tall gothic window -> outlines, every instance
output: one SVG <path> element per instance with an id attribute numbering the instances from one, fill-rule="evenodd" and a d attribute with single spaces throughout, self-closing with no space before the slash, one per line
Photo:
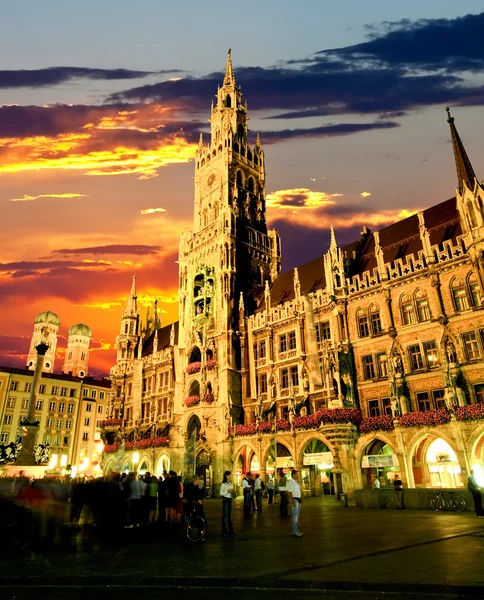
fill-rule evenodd
<path id="1" fill-rule="evenodd" d="M 369 310 L 369 318 L 370 322 L 371 332 L 374 336 L 382 332 L 382 327 L 380 313 L 378 306 L 372 303 Z"/>
<path id="2" fill-rule="evenodd" d="M 403 323 L 407 325 L 415 323 L 415 314 L 413 304 L 411 298 L 407 294 L 403 294 L 401 298 L 400 303 L 401 310 Z"/>
<path id="3" fill-rule="evenodd" d="M 415 299 L 418 321 L 421 322 L 427 321 L 431 319 L 431 315 L 428 300 L 426 294 L 420 290 L 415 291 Z"/>
<path id="4" fill-rule="evenodd" d="M 467 294 L 466 287 L 460 278 L 454 278 L 451 283 L 451 289 L 454 306 L 455 310 L 459 312 L 470 309 L 469 299 Z"/>

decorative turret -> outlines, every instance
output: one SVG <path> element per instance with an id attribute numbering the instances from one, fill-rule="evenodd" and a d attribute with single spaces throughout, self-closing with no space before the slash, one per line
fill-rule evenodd
<path id="1" fill-rule="evenodd" d="M 120 330 L 120 334 L 116 337 L 117 357 L 117 361 L 131 359 L 135 358 L 134 352 L 138 342 L 139 326 L 139 316 L 137 303 L 136 286 L 136 275 L 134 275 L 130 292 L 124 309 L 122 315 Z"/>
<path id="2" fill-rule="evenodd" d="M 448 117 L 447 120 L 450 126 L 451 136 L 457 172 L 457 188 L 462 195 L 464 183 L 470 190 L 474 190 L 476 176 L 461 139 L 455 126 L 454 119 L 450 114 L 450 110 L 448 106 L 446 109 Z"/>
<path id="3" fill-rule="evenodd" d="M 42 370 L 43 372 L 52 373 L 54 368 L 57 340 L 57 336 L 60 324 L 60 319 L 56 314 L 50 311 L 46 311 L 41 313 L 34 318 L 34 331 L 31 340 L 30 348 L 27 360 L 27 368 L 34 371 L 37 360 L 37 354 L 36 347 L 42 342 L 46 343 L 49 347 L 45 354 Z"/>
<path id="4" fill-rule="evenodd" d="M 337 244 L 333 226 L 331 224 L 330 231 L 330 246 L 327 252 L 324 256 L 324 263 L 326 282 L 326 288 L 330 296 L 335 296 L 344 288 L 345 284 L 344 262 L 342 252 Z"/>
<path id="5" fill-rule="evenodd" d="M 81 323 L 72 326 L 68 332 L 68 344 L 65 355 L 65 359 L 62 372 L 66 374 L 70 373 L 74 376 L 83 378 L 88 374 L 89 351 L 90 340 L 92 336 L 91 328 Z"/>

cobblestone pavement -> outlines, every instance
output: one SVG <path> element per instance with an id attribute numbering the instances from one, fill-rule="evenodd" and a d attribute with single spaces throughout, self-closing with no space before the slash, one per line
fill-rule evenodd
<path id="1" fill-rule="evenodd" d="M 0 591 L 3 597 L 28 598 L 28 590 L 36 590 L 35 598 L 44 598 L 39 593 L 43 586 L 55 586 L 57 595 L 48 594 L 49 598 L 76 598 L 76 588 L 118 586 L 121 591 L 113 596 L 120 599 L 128 586 L 152 588 L 174 586 L 179 590 L 198 588 L 196 592 L 187 592 L 190 597 L 204 598 L 210 588 L 224 593 L 231 589 L 230 600 L 237 600 L 242 587 L 257 599 L 256 588 L 275 591 L 273 597 L 284 598 L 287 590 L 299 590 L 309 597 L 326 589 L 325 598 L 380 598 L 379 592 L 393 593 L 395 598 L 416 598 L 418 593 L 435 594 L 435 598 L 452 597 L 482 597 L 484 593 L 484 522 L 471 514 L 435 513 L 428 511 L 390 510 L 367 510 L 342 507 L 331 499 L 312 498 L 303 500 L 300 525 L 305 537 L 292 537 L 290 518 L 280 519 L 278 505 L 264 505 L 262 513 L 244 518 L 240 499 L 236 501 L 234 513 L 235 539 L 220 536 L 221 500 L 206 500 L 206 512 L 209 524 L 209 539 L 205 544 L 195 544 L 186 541 L 180 530 L 123 530 L 115 537 L 102 538 L 97 528 L 79 532 L 63 528 L 61 548 L 34 550 L 3 545 L 0 551 Z M 286 597 L 300 597 L 294 592 Z M 220 597 L 215 591 L 210 598 Z"/>

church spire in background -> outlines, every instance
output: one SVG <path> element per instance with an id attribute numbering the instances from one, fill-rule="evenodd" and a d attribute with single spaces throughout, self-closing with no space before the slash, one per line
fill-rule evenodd
<path id="1" fill-rule="evenodd" d="M 136 275 L 133 276 L 132 284 L 129 296 L 127 300 L 126 306 L 123 313 L 123 317 L 128 316 L 137 316 L 138 312 L 137 307 L 136 284 Z"/>
<path id="2" fill-rule="evenodd" d="M 452 142 L 456 165 L 458 184 L 458 190 L 462 193 L 463 181 L 469 189 L 473 190 L 474 188 L 476 176 L 461 139 L 454 124 L 454 117 L 451 116 L 449 107 L 445 108 L 448 116 L 447 120 L 450 126 Z"/>

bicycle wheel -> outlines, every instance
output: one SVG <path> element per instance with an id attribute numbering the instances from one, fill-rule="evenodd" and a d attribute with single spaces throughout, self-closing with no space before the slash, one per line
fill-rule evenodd
<path id="1" fill-rule="evenodd" d="M 444 500 L 440 497 L 434 497 L 436 498 L 432 498 L 430 503 L 432 509 L 438 512 L 440 512 L 444 510 L 445 506 Z"/>
<path id="2" fill-rule="evenodd" d="M 464 511 L 466 507 L 466 503 L 463 497 L 458 496 L 454 498 L 454 509 L 458 512 L 462 512 Z"/>
<path id="3" fill-rule="evenodd" d="M 205 536 L 207 527 L 206 522 L 201 516 L 195 516 L 190 518 L 187 524 L 186 534 L 188 539 L 193 542 L 198 542 L 202 540 Z"/>

